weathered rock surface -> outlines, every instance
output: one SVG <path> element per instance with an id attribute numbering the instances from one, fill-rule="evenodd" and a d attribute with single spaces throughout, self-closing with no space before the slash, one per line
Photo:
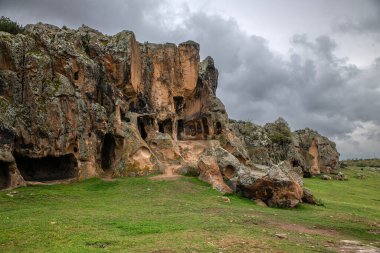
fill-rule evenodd
<path id="1" fill-rule="evenodd" d="M 270 168 L 268 172 L 264 176 L 255 178 L 250 184 L 242 184 L 241 189 L 244 195 L 249 198 L 255 199 L 259 199 L 265 202 L 268 206 L 287 207 L 294 207 L 302 202 L 303 194 L 302 181 L 300 177 L 293 171 L 291 165 L 287 162 L 281 162 L 281 163 Z"/>
<path id="2" fill-rule="evenodd" d="M 230 120 L 230 127 L 235 134 L 240 138 L 249 152 L 250 158 L 255 164 L 273 165 L 285 160 L 291 161 L 293 166 L 302 168 L 304 176 L 308 176 L 317 175 L 323 173 L 330 174 L 334 174 L 338 173 L 339 165 L 339 153 L 337 152 L 335 143 L 322 136 L 317 132 L 308 128 L 291 132 L 287 123 L 281 117 L 273 123 L 267 123 L 264 127 L 256 125 L 250 122 L 238 121 Z"/>
<path id="3" fill-rule="evenodd" d="M 123 31 L 113 36 L 106 36 L 88 27 L 84 26 L 76 30 L 64 29 L 40 23 L 35 25 L 27 25 L 24 34 L 12 35 L 0 31 L 0 102 L 1 106 L 0 141 L 0 155 L 2 163 L 15 163 L 17 170 L 26 181 L 44 181 L 73 178 L 80 179 L 97 176 L 107 173 L 114 176 L 139 175 L 165 170 L 163 161 L 181 162 L 179 150 L 175 151 L 175 140 L 207 140 L 222 132 L 227 121 L 224 107 L 215 95 L 218 73 L 211 58 L 206 58 L 203 62 L 199 62 L 199 45 L 190 41 L 179 45 L 169 44 L 160 45 L 136 42 L 133 32 Z M 3 174 L 9 175 L 12 169 L 8 166 L 2 165 Z"/>
<path id="4" fill-rule="evenodd" d="M 56 182 L 62 180 L 79 180 L 92 177 L 138 176 L 158 172 L 168 175 L 190 173 L 211 184 L 215 188 L 224 193 L 239 192 L 250 198 L 263 201 L 270 206 L 293 207 L 302 201 L 303 189 L 299 171 L 288 163 L 272 166 L 288 157 L 290 137 L 287 123 L 281 119 L 262 128 L 253 126 L 263 133 L 259 140 L 246 134 L 251 130 L 231 128 L 224 105 L 216 96 L 218 73 L 211 56 L 200 62 L 198 44 L 191 41 L 179 44 L 153 44 L 136 42 L 133 32 L 123 31 L 113 36 L 108 36 L 83 25 L 78 30 L 66 29 L 40 23 L 26 26 L 24 34 L 12 35 L 0 31 L 0 189 L 42 182 Z M 255 162 L 260 161 L 273 167 L 262 167 L 253 165 L 251 158 Z M 325 139 L 316 137 L 315 145 L 323 145 Z M 333 163 L 327 163 L 320 156 L 321 165 L 332 167 Z M 308 164 L 299 158 L 299 166 L 307 168 Z M 262 151 L 247 149 L 250 145 Z M 305 143 L 300 135 L 298 143 Z"/>
<path id="5" fill-rule="evenodd" d="M 294 166 L 298 166 L 302 168 L 305 176 L 317 175 L 322 173 L 329 174 L 337 174 L 339 167 L 339 153 L 337 152 L 335 143 L 331 141 L 327 138 L 321 135 L 317 132 L 308 128 L 296 131 L 292 135 L 292 145 L 290 153 L 289 158 L 292 162 Z"/>
<path id="6" fill-rule="evenodd" d="M 199 179 L 208 183 L 212 185 L 213 187 L 214 188 L 223 193 L 232 193 L 233 191 L 231 188 L 226 185 L 224 181 L 218 165 L 213 156 L 202 156 L 199 160 L 198 165 L 200 172 Z"/>
<path id="7" fill-rule="evenodd" d="M 287 159 L 288 157 L 291 144 L 291 131 L 286 121 L 280 118 L 272 123 L 268 123 L 264 126 L 260 126 L 250 122 L 230 120 L 230 128 L 242 141 L 249 153 L 250 158 L 254 163 L 271 166 Z"/>

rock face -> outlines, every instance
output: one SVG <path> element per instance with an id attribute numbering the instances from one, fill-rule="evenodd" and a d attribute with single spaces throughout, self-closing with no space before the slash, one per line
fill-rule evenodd
<path id="1" fill-rule="evenodd" d="M 113 36 L 104 35 L 93 29 L 83 26 L 77 30 L 65 29 L 40 23 L 26 26 L 24 34 L 12 35 L 0 31 L 0 189 L 20 186 L 37 182 L 56 182 L 62 180 L 79 180 L 92 177 L 108 176 L 108 177 L 145 175 L 154 172 L 160 172 L 166 175 L 181 174 L 199 175 L 200 179 L 212 184 L 215 188 L 224 193 L 239 192 L 250 198 L 263 201 L 270 206 L 292 207 L 303 201 L 302 181 L 291 171 L 289 163 L 263 168 L 256 167 L 249 158 L 270 165 L 283 160 L 289 153 L 289 129 L 285 121 L 281 120 L 266 125 L 263 130 L 257 127 L 263 134 L 258 143 L 256 138 L 245 134 L 249 130 L 230 131 L 227 114 L 223 104 L 216 96 L 218 73 L 210 56 L 200 62 L 198 44 L 190 41 L 178 45 L 141 43 L 137 42 L 132 32 L 123 31 Z M 317 163 L 333 168 L 333 164 L 325 163 L 321 155 Z M 322 151 L 322 139 L 315 138 L 315 145 Z M 297 157 L 300 166 L 307 163 Z M 252 143 L 255 149 L 247 151 Z M 248 137 L 240 139 L 235 134 Z M 256 151 L 262 148 L 263 152 Z"/>
<path id="2" fill-rule="evenodd" d="M 290 129 L 287 123 L 284 119 L 280 118 L 272 123 L 268 123 L 264 126 L 260 126 L 250 122 L 230 120 L 230 129 L 241 139 L 249 153 L 251 160 L 255 163 L 271 166 L 287 159 L 291 145 L 292 139 L 291 141 L 292 135 Z"/>
<path id="3" fill-rule="evenodd" d="M 329 174 L 337 174 L 339 167 L 339 153 L 337 152 L 335 143 L 322 136 L 317 132 L 313 130 L 306 128 L 306 129 L 295 131 L 292 135 L 292 145 L 290 154 L 289 158 L 292 162 L 294 166 L 298 166 L 302 168 L 305 176 L 317 175 L 322 173 Z"/>
<path id="4" fill-rule="evenodd" d="M 249 152 L 252 162 L 269 166 L 277 164 L 282 161 L 287 160 L 291 162 L 293 166 L 302 168 L 304 176 L 320 175 L 321 173 L 334 174 L 338 173 L 339 165 L 339 154 L 336 149 L 335 143 L 322 136 L 317 132 L 308 128 L 291 132 L 288 125 L 284 120 L 280 118 L 273 123 L 267 123 L 264 127 L 256 125 L 250 122 L 238 121 L 230 121 L 230 127 L 235 134 L 240 138 Z"/>
<path id="5" fill-rule="evenodd" d="M 169 44 L 159 45 L 137 42 L 132 32 L 124 31 L 112 36 L 106 36 L 88 27 L 83 26 L 77 30 L 62 29 L 47 24 L 27 25 L 25 34 L 12 35 L 0 31 L 0 92 L 1 118 L 0 129 L 2 162 L 3 174 L 9 174 L 14 166 L 26 181 L 44 181 L 73 178 L 82 179 L 108 173 L 115 176 L 128 175 L 139 175 L 163 169 L 158 157 L 151 149 L 155 148 L 163 151 L 167 144 L 159 135 L 165 135 L 171 140 L 208 140 L 221 133 L 226 122 L 225 109 L 215 95 L 218 73 L 211 58 L 206 58 L 203 62 L 199 62 L 199 45 L 190 41 L 179 45 Z M 179 153 L 169 154 L 171 161 L 178 160 Z M 9 182 L 3 185 L 13 185 Z"/>

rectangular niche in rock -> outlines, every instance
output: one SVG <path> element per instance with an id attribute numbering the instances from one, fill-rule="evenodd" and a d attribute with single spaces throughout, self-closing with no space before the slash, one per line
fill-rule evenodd
<path id="1" fill-rule="evenodd" d="M 166 119 L 166 120 L 159 122 L 158 123 L 159 128 L 159 132 L 164 133 L 168 133 L 166 134 L 172 135 L 173 130 L 172 121 L 171 119 Z"/>
<path id="2" fill-rule="evenodd" d="M 75 156 L 72 154 L 65 155 L 56 157 L 52 156 L 48 156 L 40 158 L 33 158 L 25 156 L 15 156 L 16 160 L 17 166 L 23 178 L 27 181 L 47 181 L 58 180 L 71 179 L 77 177 L 77 162 Z"/>
<path id="3" fill-rule="evenodd" d="M 183 111 L 184 105 L 184 98 L 181 96 L 174 96 L 173 98 L 175 110 L 176 113 L 181 113 Z"/>

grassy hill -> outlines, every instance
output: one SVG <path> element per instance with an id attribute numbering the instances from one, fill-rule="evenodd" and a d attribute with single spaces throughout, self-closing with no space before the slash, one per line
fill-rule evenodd
<path id="1" fill-rule="evenodd" d="M 348 166 L 353 167 L 353 166 L 358 167 L 373 167 L 380 168 L 380 159 L 376 158 L 372 159 L 351 159 L 342 161 L 341 164 L 343 164 L 343 168 L 344 166 Z"/>
<path id="2" fill-rule="evenodd" d="M 349 177 L 349 181 L 324 181 L 318 178 L 305 179 L 305 183 L 324 204 L 324 206 L 302 205 L 295 209 L 279 209 L 262 207 L 236 195 L 228 196 L 230 203 L 220 194 L 195 178 L 183 178 L 173 181 L 153 181 L 148 178 L 122 178 L 110 182 L 94 179 L 67 185 L 36 186 L 0 192 L 0 252 L 335 252 L 341 249 L 341 240 L 358 240 L 365 244 L 379 245 L 380 217 L 380 173 L 370 169 L 351 168 L 343 170 Z M 359 171 L 367 177 L 364 179 L 356 179 L 355 175 Z"/>

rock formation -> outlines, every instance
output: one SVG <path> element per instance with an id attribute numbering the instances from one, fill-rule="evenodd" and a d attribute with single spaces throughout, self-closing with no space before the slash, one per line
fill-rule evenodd
<path id="1" fill-rule="evenodd" d="M 230 120 L 230 128 L 242 141 L 249 152 L 251 160 L 256 164 L 261 164 L 269 166 L 275 165 L 282 161 L 287 160 L 291 162 L 293 167 L 299 167 L 303 170 L 303 175 L 307 177 L 323 173 L 328 174 L 334 174 L 338 173 L 339 165 L 339 153 L 337 152 L 335 143 L 313 130 L 308 128 L 291 132 L 289 127 L 285 120 L 281 118 L 272 123 L 268 123 L 263 127 L 250 122 Z"/>
<path id="2" fill-rule="evenodd" d="M 194 174 L 224 193 L 239 192 L 252 199 L 260 199 L 272 206 L 292 207 L 303 201 L 302 181 L 294 175 L 290 162 L 267 168 L 258 168 L 252 162 L 244 144 L 230 128 L 225 107 L 215 95 L 217 86 L 218 72 L 210 56 L 200 62 L 198 43 L 190 41 L 179 44 L 154 44 L 137 42 L 132 32 L 123 31 L 113 36 L 108 36 L 86 26 L 73 30 L 40 23 L 35 25 L 27 25 L 23 34 L 13 35 L 0 31 L 0 188 L 16 187 L 37 182 L 55 182 L 63 180 L 80 180 L 93 177 L 106 176 L 110 177 L 146 175 L 153 172 L 160 172 L 167 175 L 178 174 Z M 282 161 L 288 153 L 288 148 L 263 146 L 267 152 L 263 164 L 272 164 Z M 305 158 L 293 156 L 300 166 L 306 164 L 314 169 L 316 165 Z M 334 164 L 324 162 L 324 157 L 320 156 L 316 166 L 323 165 L 320 169 L 334 168 Z M 275 135 L 268 135 L 269 140 L 285 144 L 289 141 Z M 282 127 L 278 128 L 276 124 L 265 126 L 270 131 L 282 133 Z M 304 147 L 299 134 L 299 144 L 290 150 L 295 154 Z M 315 137 L 314 145 L 322 151 L 323 138 Z M 254 161 L 260 156 L 250 154 Z"/>
<path id="3" fill-rule="evenodd" d="M 331 141 L 327 138 L 321 135 L 317 132 L 311 129 L 307 128 L 306 129 L 300 130 L 293 132 L 292 137 L 292 145 L 289 158 L 292 162 L 294 166 L 300 166 L 303 171 L 305 176 L 317 175 L 322 173 L 327 174 L 337 174 L 339 167 L 339 153 L 337 152 L 335 143 Z"/>

